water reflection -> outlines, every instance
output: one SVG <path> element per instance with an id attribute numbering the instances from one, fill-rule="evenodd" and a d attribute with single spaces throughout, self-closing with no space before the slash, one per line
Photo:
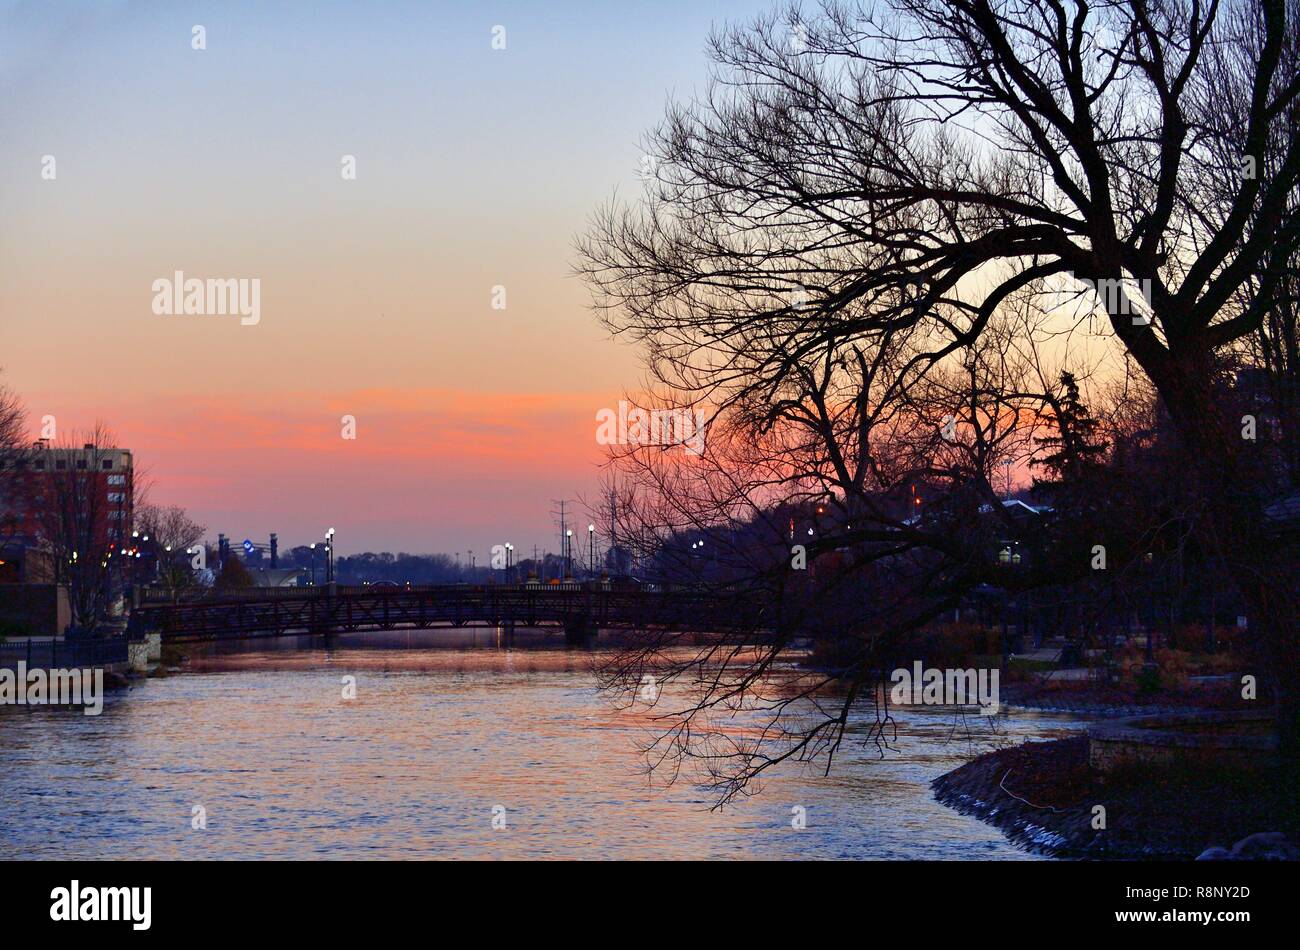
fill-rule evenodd
<path id="1" fill-rule="evenodd" d="M 193 656 L 189 673 L 145 682 L 109 700 L 98 718 L 64 710 L 0 707 L 0 858 L 136 858 L 1027 858 L 995 830 L 934 803 L 927 783 L 990 743 L 1056 736 L 1078 725 L 1060 717 L 1008 717 L 1001 736 L 953 734 L 953 715 L 939 711 L 900 712 L 898 750 L 880 760 L 874 744 L 846 743 L 830 776 L 793 765 L 764 782 L 762 793 L 722 811 L 710 811 L 711 798 L 692 787 L 647 781 L 637 749 L 653 725 L 645 709 L 616 710 L 592 688 L 592 654 L 553 647 L 518 632 L 514 649 L 494 649 L 495 631 L 441 633 L 434 647 L 405 632 L 387 635 L 384 650 L 370 633 L 364 648 L 345 636 L 324 649 L 284 643 Z M 807 828 L 791 828 L 793 807 L 806 808 Z M 866 737 L 871 718 L 853 722 L 850 739 Z M 344 677 L 356 677 L 356 699 L 343 701 Z M 191 828 L 195 805 L 206 812 L 206 831 Z M 504 807 L 505 828 L 493 829 L 493 806 Z"/>

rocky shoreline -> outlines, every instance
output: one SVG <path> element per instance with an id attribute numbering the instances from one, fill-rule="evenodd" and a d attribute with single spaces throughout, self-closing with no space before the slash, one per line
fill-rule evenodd
<path id="1" fill-rule="evenodd" d="M 939 802 L 963 814 L 975 817 L 998 828 L 1014 843 L 1033 853 L 1056 857 L 1107 857 L 1105 839 L 1089 825 L 1090 807 L 1083 803 L 1070 808 L 1036 805 L 1016 796 L 1005 788 L 1005 780 L 1010 778 L 1030 746 L 1055 747 L 1041 753 L 1055 759 L 1069 758 L 1072 751 L 1068 746 L 1081 744 L 1086 758 L 1086 738 L 1072 738 L 1053 742 L 1034 743 L 985 755 L 934 780 L 931 787 Z"/>
<path id="2" fill-rule="evenodd" d="M 1028 851 L 1057 858 L 1115 860 L 1217 858 L 1300 860 L 1300 820 L 1288 782 L 1261 782 L 1255 777 L 1224 772 L 1208 776 L 1164 776 L 1134 775 L 1104 783 L 1088 769 L 1088 738 L 1077 737 L 1047 742 L 1034 742 L 984 755 L 932 781 L 934 797 L 948 807 L 997 827 L 1014 843 Z"/>

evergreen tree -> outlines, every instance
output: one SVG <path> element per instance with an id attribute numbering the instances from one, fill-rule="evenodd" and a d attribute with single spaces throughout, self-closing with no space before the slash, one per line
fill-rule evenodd
<path id="1" fill-rule="evenodd" d="M 1056 434 L 1036 439 L 1037 445 L 1050 451 L 1033 464 L 1046 470 L 1051 477 L 1042 479 L 1034 477 L 1034 489 L 1038 491 L 1051 487 L 1073 487 L 1103 469 L 1108 445 L 1100 436 L 1101 422 L 1093 417 L 1081 398 L 1077 380 L 1071 372 L 1063 371 L 1060 378 L 1060 394 L 1051 404 L 1055 414 Z"/>

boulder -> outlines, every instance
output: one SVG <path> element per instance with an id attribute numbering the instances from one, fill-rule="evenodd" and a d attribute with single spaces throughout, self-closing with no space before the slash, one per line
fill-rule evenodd
<path id="1" fill-rule="evenodd" d="M 1253 834 L 1237 842 L 1230 851 L 1221 847 L 1212 847 L 1199 854 L 1197 860 L 1300 860 L 1300 845 L 1290 841 L 1285 834 L 1278 832 L 1266 832 Z"/>

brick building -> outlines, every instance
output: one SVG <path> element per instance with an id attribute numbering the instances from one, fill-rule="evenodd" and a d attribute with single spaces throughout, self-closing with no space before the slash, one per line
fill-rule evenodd
<path id="1" fill-rule="evenodd" d="M 30 448 L 5 450 L 0 466 L 0 576 L 0 583 L 50 583 L 51 559 L 63 547 L 70 547 L 80 556 L 96 556 L 127 547 L 133 523 L 134 475 L 132 451 L 88 444 L 79 449 L 50 447 L 38 442 Z"/>

